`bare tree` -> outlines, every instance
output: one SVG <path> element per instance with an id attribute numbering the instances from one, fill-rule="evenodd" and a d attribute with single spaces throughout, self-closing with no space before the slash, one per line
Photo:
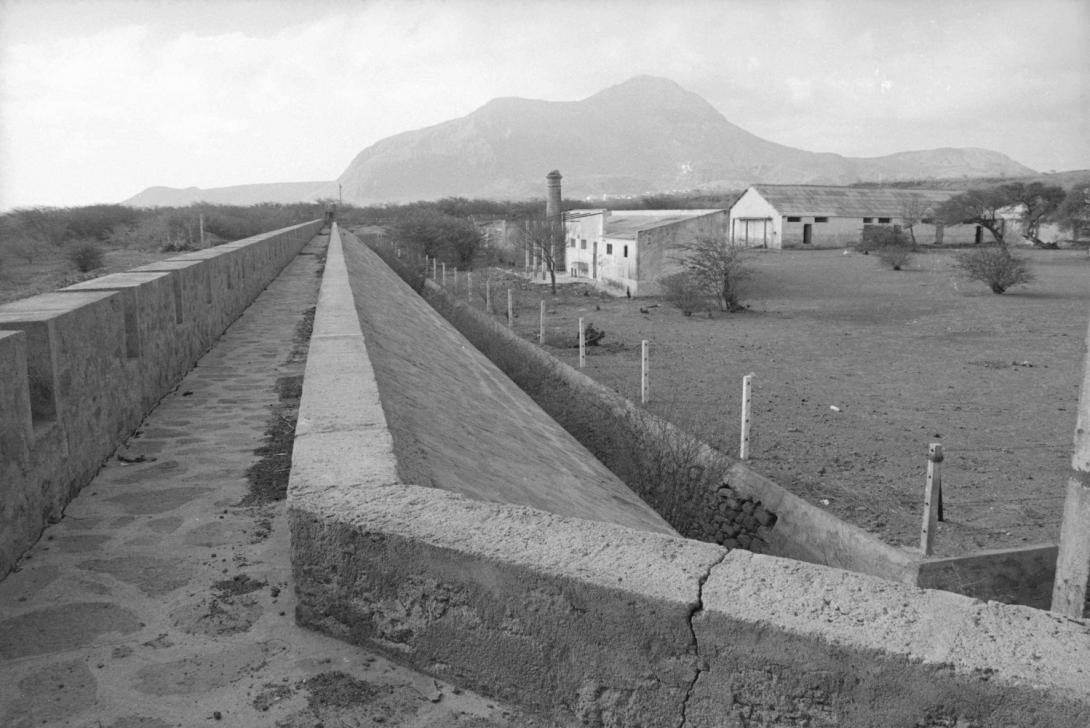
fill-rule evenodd
<path id="1" fill-rule="evenodd" d="M 518 227 L 523 244 L 530 253 L 533 259 L 541 262 L 549 272 L 552 294 L 556 295 L 556 271 L 565 265 L 565 229 L 562 221 L 543 217 L 527 217 L 518 222 Z"/>
<path id="2" fill-rule="evenodd" d="M 700 288 L 708 295 L 715 297 L 720 311 L 736 311 L 743 308 L 739 300 L 739 283 L 750 276 L 751 271 L 746 267 L 744 257 L 746 250 L 744 246 L 734 245 L 720 239 L 707 236 L 697 236 L 694 242 L 682 245 L 678 248 L 682 255 L 674 258 L 676 262 L 680 263 Z"/>
<path id="3" fill-rule="evenodd" d="M 921 195 L 912 195 L 903 199 L 900 212 L 901 212 L 902 226 L 908 230 L 913 248 L 918 244 L 914 233 L 914 227 L 930 215 L 930 203 L 926 198 Z"/>

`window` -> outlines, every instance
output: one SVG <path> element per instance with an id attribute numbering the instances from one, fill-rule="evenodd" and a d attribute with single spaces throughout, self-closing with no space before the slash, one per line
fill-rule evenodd
<path id="1" fill-rule="evenodd" d="M 887 217 L 879 217 L 878 219 L 878 223 L 881 224 L 888 224 L 891 222 L 891 218 Z"/>
<path id="2" fill-rule="evenodd" d="M 570 238 L 568 242 L 568 247 L 573 248 L 575 247 L 576 239 L 574 238 Z"/>
<path id="3" fill-rule="evenodd" d="M 863 219 L 863 223 L 865 224 L 869 224 L 873 223 L 874 218 L 872 217 L 864 217 Z"/>
<path id="4" fill-rule="evenodd" d="M 623 247 L 623 257 L 626 258 L 628 257 L 628 246 L 626 245 L 624 246 Z"/>
<path id="5" fill-rule="evenodd" d="M 607 242 L 606 247 L 606 253 L 610 255 L 612 255 L 613 251 L 613 245 Z"/>
<path id="6" fill-rule="evenodd" d="M 580 249 L 585 250 L 587 247 L 587 243 L 586 239 L 580 239 Z"/>
<path id="7" fill-rule="evenodd" d="M 814 221 L 816 222 L 814 223 L 827 223 L 828 221 L 828 217 L 815 217 Z"/>
<path id="8" fill-rule="evenodd" d="M 934 219 L 930 217 L 925 217 L 920 221 L 924 224 L 932 224 L 934 223 Z"/>
<path id="9" fill-rule="evenodd" d="M 797 216 L 790 216 L 787 218 L 787 222 L 800 222 L 801 218 Z"/>

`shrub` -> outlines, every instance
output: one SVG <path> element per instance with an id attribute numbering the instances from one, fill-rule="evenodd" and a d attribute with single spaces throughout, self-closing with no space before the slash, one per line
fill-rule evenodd
<path id="1" fill-rule="evenodd" d="M 864 225 L 861 239 L 856 248 L 865 253 L 876 251 L 880 259 L 894 270 L 900 270 L 910 261 L 914 247 L 911 241 L 903 234 L 901 226 L 873 225 Z"/>
<path id="2" fill-rule="evenodd" d="M 706 301 L 700 285 L 689 272 L 679 272 L 659 279 L 665 300 L 672 305 L 681 310 L 685 316 L 690 316 L 696 310 L 706 305 Z"/>
<path id="3" fill-rule="evenodd" d="M 983 248 L 957 256 L 957 267 L 967 279 L 986 283 L 995 294 L 1001 294 L 1012 286 L 1031 282 L 1034 277 L 1027 261 L 1011 254 L 1005 245 L 992 248 Z"/>
<path id="4" fill-rule="evenodd" d="M 73 244 L 69 249 L 67 255 L 69 259 L 76 267 L 81 272 L 87 272 L 102 267 L 104 260 L 104 253 L 101 247 L 95 243 L 90 241 L 81 241 Z"/>

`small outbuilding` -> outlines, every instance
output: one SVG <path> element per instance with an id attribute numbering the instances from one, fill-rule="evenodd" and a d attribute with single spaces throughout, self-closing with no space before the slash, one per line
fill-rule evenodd
<path id="1" fill-rule="evenodd" d="M 849 247 L 861 241 L 864 225 L 900 226 L 908 235 L 909 227 L 916 241 L 922 244 L 970 243 L 983 241 L 983 229 L 975 225 L 946 226 L 931 219 L 934 210 L 959 191 L 888 188 L 866 188 L 808 185 L 786 185 L 758 184 L 748 188 L 729 210 L 729 239 L 732 244 L 754 247 L 781 248 L 812 247 L 816 248 Z"/>
<path id="2" fill-rule="evenodd" d="M 565 257 L 568 273 L 575 278 L 586 278 L 608 291 L 618 295 L 656 295 L 660 293 L 659 278 L 681 269 L 677 259 L 684 254 L 681 247 L 703 237 L 726 240 L 728 216 L 726 209 L 679 210 L 630 210 L 586 209 L 570 211 L 564 214 L 566 245 Z"/>

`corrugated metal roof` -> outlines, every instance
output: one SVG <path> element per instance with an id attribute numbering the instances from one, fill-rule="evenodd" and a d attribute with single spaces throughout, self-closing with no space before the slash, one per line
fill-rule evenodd
<path id="1" fill-rule="evenodd" d="M 616 238 L 627 238 L 634 239 L 638 231 L 669 225 L 723 211 L 718 209 L 715 210 L 663 211 L 661 215 L 651 211 L 641 214 L 626 215 L 625 211 L 613 212 L 606 219 L 604 236 Z"/>
<path id="2" fill-rule="evenodd" d="M 914 198 L 922 198 L 933 204 L 941 203 L 960 192 L 947 190 L 921 190 L 894 188 L 862 188 L 808 185 L 772 185 L 761 184 L 752 186 L 761 196 L 778 210 L 781 215 L 802 216 L 875 217 L 901 217 L 906 202 Z"/>

